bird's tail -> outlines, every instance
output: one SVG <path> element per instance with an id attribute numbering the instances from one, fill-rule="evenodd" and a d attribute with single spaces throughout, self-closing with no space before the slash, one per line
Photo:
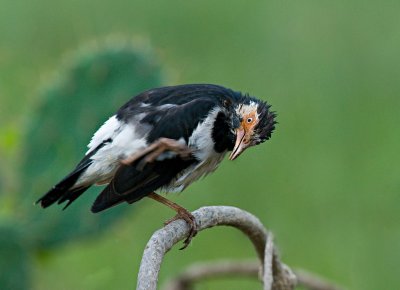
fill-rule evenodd
<path id="1" fill-rule="evenodd" d="M 87 160 L 82 160 L 87 162 L 82 162 L 67 176 L 52 188 L 36 202 L 40 204 L 44 208 L 48 207 L 56 202 L 60 204 L 66 201 L 68 201 L 64 208 L 66 208 L 85 191 L 91 186 L 89 184 L 88 186 L 74 187 L 74 186 L 79 177 L 82 175 L 91 164 L 91 159 Z"/>

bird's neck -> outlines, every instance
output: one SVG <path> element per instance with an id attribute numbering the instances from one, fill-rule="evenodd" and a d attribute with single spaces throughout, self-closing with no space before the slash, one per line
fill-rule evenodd
<path id="1" fill-rule="evenodd" d="M 217 115 L 213 124 L 212 133 L 212 138 L 214 142 L 214 150 L 219 153 L 226 151 L 231 151 L 234 146 L 235 137 L 231 130 L 230 125 L 231 121 L 225 113 L 221 111 Z"/>

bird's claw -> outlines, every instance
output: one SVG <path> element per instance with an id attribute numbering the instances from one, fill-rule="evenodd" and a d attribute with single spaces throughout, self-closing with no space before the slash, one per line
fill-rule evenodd
<path id="1" fill-rule="evenodd" d="M 189 226 L 190 228 L 189 233 L 186 239 L 184 240 L 183 245 L 179 250 L 182 250 L 186 248 L 190 243 L 192 239 L 192 238 L 196 236 L 198 232 L 198 227 L 195 218 L 189 211 L 185 210 L 179 210 L 177 214 L 172 218 L 164 222 L 164 225 L 167 225 L 174 221 L 181 219 L 185 220 Z"/>

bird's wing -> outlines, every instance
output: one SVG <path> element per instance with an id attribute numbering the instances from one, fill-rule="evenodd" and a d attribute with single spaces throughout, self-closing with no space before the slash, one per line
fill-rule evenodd
<path id="1" fill-rule="evenodd" d="M 184 139 L 187 143 L 189 138 L 200 123 L 202 123 L 213 109 L 218 107 L 217 101 L 207 98 L 203 99 L 196 99 L 184 104 L 178 105 L 173 105 L 167 109 L 162 109 L 150 112 L 143 118 L 141 122 L 151 124 L 153 127 L 149 133 L 147 139 L 149 143 L 151 143 L 163 137 L 177 140 Z"/>
<path id="2" fill-rule="evenodd" d="M 106 209 L 125 201 L 131 203 L 135 202 L 152 192 L 168 184 L 182 172 L 186 168 L 197 161 L 193 158 L 183 160 L 181 157 L 174 157 L 174 158 L 148 163 L 140 170 L 137 168 L 137 164 L 141 161 L 140 159 L 132 165 L 121 165 L 117 171 L 113 179 L 97 198 L 92 207 L 92 212 L 98 212 Z"/>

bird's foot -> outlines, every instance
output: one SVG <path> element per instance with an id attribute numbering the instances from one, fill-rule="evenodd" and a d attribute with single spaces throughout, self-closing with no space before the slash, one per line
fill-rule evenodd
<path id="1" fill-rule="evenodd" d="M 143 169 L 146 163 L 150 163 L 154 161 L 163 153 L 167 151 L 171 151 L 175 153 L 183 159 L 189 158 L 192 152 L 190 148 L 184 144 L 183 144 L 176 140 L 167 138 L 160 138 L 145 149 L 121 161 L 122 164 L 126 165 L 130 165 L 139 159 L 144 158 L 140 162 L 138 166 L 139 169 Z"/>
<path id="2" fill-rule="evenodd" d="M 190 243 L 192 239 L 192 238 L 196 236 L 198 232 L 198 227 L 195 218 L 190 212 L 183 208 L 182 208 L 178 210 L 176 215 L 172 218 L 164 222 L 164 225 L 167 225 L 174 221 L 181 219 L 185 220 L 188 224 L 190 228 L 188 236 L 184 241 L 183 244 L 184 244 L 182 248 L 179 249 L 182 250 L 186 248 Z"/>
<path id="3" fill-rule="evenodd" d="M 167 225 L 172 222 L 179 219 L 182 219 L 186 221 L 190 228 L 188 236 L 185 240 L 183 247 L 179 249 L 182 250 L 186 248 L 190 243 L 193 237 L 197 234 L 198 230 L 198 227 L 194 216 L 189 211 L 177 204 L 153 192 L 151 192 L 146 196 L 165 205 L 177 212 L 177 214 L 172 218 L 168 220 L 163 225 Z"/>

